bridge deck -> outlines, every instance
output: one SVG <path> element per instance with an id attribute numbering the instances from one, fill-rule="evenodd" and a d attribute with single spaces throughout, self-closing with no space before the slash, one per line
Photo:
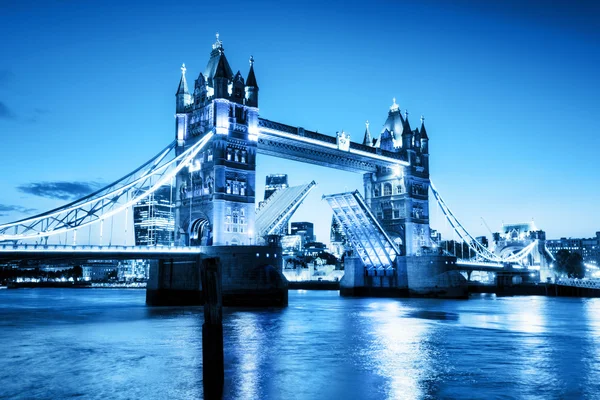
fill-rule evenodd
<path id="1" fill-rule="evenodd" d="M 261 118 L 259 124 L 258 152 L 264 154 L 353 172 L 375 172 L 378 167 L 393 167 L 410 165 L 408 161 L 403 154 L 379 149 L 354 142 L 350 142 L 347 149 L 339 148 L 336 137 L 314 132 Z"/>
<path id="2" fill-rule="evenodd" d="M 81 260 L 90 259 L 118 260 L 133 259 L 162 259 L 185 260 L 195 260 L 201 253 L 201 249 L 196 247 L 127 246 L 62 245 L 0 245 L 0 260 L 5 261 L 30 260 L 58 260 L 66 259 L 73 260 L 77 259 Z"/>

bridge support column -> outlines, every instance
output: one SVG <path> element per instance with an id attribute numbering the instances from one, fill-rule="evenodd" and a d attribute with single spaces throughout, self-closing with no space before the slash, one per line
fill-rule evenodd
<path id="1" fill-rule="evenodd" d="M 202 303 L 202 295 L 198 260 L 188 260 L 182 261 L 170 259 L 163 259 L 159 260 L 152 260 L 150 264 L 149 279 L 147 284 L 146 299 L 146 304 L 151 306 L 174 305 L 197 305 Z"/>
<path id="2" fill-rule="evenodd" d="M 204 394 L 205 399 L 221 399 L 223 390 L 224 378 L 223 328 L 222 323 L 222 272 L 220 262 L 218 258 L 207 258 L 202 261 L 202 268 L 201 273 L 203 285 L 204 311 L 204 315 L 205 321 L 202 327 L 203 380 Z"/>
<path id="3" fill-rule="evenodd" d="M 183 261 L 169 260 L 161 260 L 151 265 L 149 280 L 147 286 L 146 304 L 155 306 L 164 305 L 203 305 L 202 289 L 203 285 L 200 278 L 200 262 L 209 256 L 221 259 L 223 294 L 223 306 L 288 306 L 288 285 L 287 281 L 281 272 L 282 268 L 281 248 L 272 246 L 201 246 L 201 256 L 196 260 Z"/>
<path id="4" fill-rule="evenodd" d="M 371 271 L 372 273 L 368 273 L 360 257 L 346 257 L 344 264 L 345 271 L 344 276 L 340 282 L 340 296 L 377 297 L 408 297 L 406 273 L 406 265 L 401 263 L 394 263 L 394 268 L 385 270 Z"/>

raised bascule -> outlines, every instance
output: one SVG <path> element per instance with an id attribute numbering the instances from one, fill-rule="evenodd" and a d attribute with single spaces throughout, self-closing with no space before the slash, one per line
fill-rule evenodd
<path id="1" fill-rule="evenodd" d="M 485 250 L 467 233 L 461 238 L 472 247 L 477 257 L 469 263 L 432 246 L 429 222 L 429 188 L 456 232 L 461 227 L 431 184 L 429 176 L 429 138 L 422 116 L 418 127 L 412 129 L 407 112 L 402 113 L 395 98 L 378 138 L 374 138 L 367 123 L 362 143 L 353 142 L 346 132 L 337 132 L 336 137 L 262 118 L 259 114 L 259 90 L 252 56 L 246 79 L 239 71 L 234 74 L 225 55 L 223 44 L 217 35 L 207 66 L 194 81 L 192 92 L 188 86 L 184 64 L 176 96 L 175 140 L 155 157 L 130 174 L 99 191 L 67 205 L 31 218 L 0 226 L 0 257 L 6 259 L 24 259 L 28 257 L 52 257 L 57 254 L 122 257 L 146 255 L 158 260 L 151 269 L 147 300 L 149 304 L 191 304 L 199 301 L 201 289 L 198 266 L 202 257 L 219 257 L 223 266 L 224 304 L 287 305 L 287 283 L 281 273 L 281 249 L 271 235 L 278 232 L 316 183 L 279 189 L 257 209 L 255 190 L 257 155 L 264 154 L 363 174 L 364 196 L 357 192 L 324 195 L 353 250 L 345 256 L 345 275 L 341 283 L 342 295 L 467 297 L 467 283 L 461 272 L 475 268 L 501 268 L 503 259 Z M 174 237 L 170 246 L 155 248 L 114 244 L 112 232 L 117 217 L 126 234 L 131 231 L 129 208 L 154 192 L 169 186 L 174 205 Z M 77 244 L 77 233 L 84 236 L 87 228 L 88 245 Z M 92 226 L 100 229 L 93 234 L 96 244 L 92 245 Z M 51 244 L 48 238 L 58 238 L 59 244 Z M 523 255 L 509 254 L 510 261 Z"/>

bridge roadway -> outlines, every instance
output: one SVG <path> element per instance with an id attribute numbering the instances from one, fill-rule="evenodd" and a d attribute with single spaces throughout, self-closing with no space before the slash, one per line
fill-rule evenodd
<path id="1" fill-rule="evenodd" d="M 15 245 L 0 245 L 0 261 L 40 260 L 49 261 L 72 260 L 88 260 L 92 259 L 113 260 L 146 259 L 159 260 L 196 261 L 201 254 L 200 248 L 192 247 L 164 247 L 142 246 L 114 246 L 78 245 Z"/>
<path id="2" fill-rule="evenodd" d="M 404 153 L 398 153 L 384 150 L 349 141 L 346 148 L 338 143 L 338 138 L 269 120 L 259 117 L 259 132 L 257 147 L 258 152 L 262 154 L 344 170 L 351 172 L 365 173 L 376 172 L 378 167 L 394 168 L 411 165 Z"/>
<path id="3" fill-rule="evenodd" d="M 460 271 L 469 272 L 475 271 L 488 272 L 509 272 L 513 274 L 520 275 L 526 275 L 531 274 L 532 270 L 525 268 L 516 268 L 512 266 L 503 264 L 496 263 L 475 261 L 463 260 L 456 260 L 456 270 Z"/>

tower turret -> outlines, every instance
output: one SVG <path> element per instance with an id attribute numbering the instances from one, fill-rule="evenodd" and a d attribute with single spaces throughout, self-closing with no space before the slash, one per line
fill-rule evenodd
<path id="1" fill-rule="evenodd" d="M 366 126 L 363 142 L 363 145 L 366 145 L 372 147 L 373 145 L 373 141 L 369 128 L 369 121 L 367 120 L 365 124 Z"/>
<path id="2" fill-rule="evenodd" d="M 233 78 L 231 100 L 239 104 L 243 104 L 245 96 L 245 89 L 244 80 L 239 70 Z"/>
<path id="3" fill-rule="evenodd" d="M 428 154 L 428 140 L 429 140 L 426 129 L 425 128 L 424 122 L 424 118 L 422 115 L 421 117 L 420 139 L 421 152 L 424 154 Z"/>
<path id="4" fill-rule="evenodd" d="M 207 95 L 206 79 L 202 73 L 201 72 L 195 82 L 194 97 L 195 104 L 198 105 L 203 103 L 206 101 Z"/>
<path id="5" fill-rule="evenodd" d="M 396 102 L 396 98 L 393 98 L 393 103 L 389 110 L 387 118 L 382 129 L 381 136 L 386 130 L 392 133 L 392 138 L 394 141 L 397 137 L 398 140 L 403 131 L 404 121 L 401 114 L 399 106 Z M 393 144 L 396 145 L 396 143 Z"/>
<path id="6" fill-rule="evenodd" d="M 185 107 L 192 103 L 192 98 L 188 90 L 187 83 L 185 75 L 186 68 L 184 63 L 181 68 L 182 73 L 178 89 L 176 93 L 176 112 L 180 113 L 185 111 Z"/>
<path id="7" fill-rule="evenodd" d="M 419 152 L 420 152 L 421 148 L 421 144 L 420 140 L 421 136 L 420 137 L 420 132 L 419 128 L 416 128 L 413 132 L 413 148 Z"/>
<path id="8" fill-rule="evenodd" d="M 413 135 L 408 119 L 408 111 L 405 111 L 404 121 L 404 125 L 402 131 L 402 145 L 403 149 L 407 149 L 405 150 L 411 149 L 412 145 Z"/>
<path id="9" fill-rule="evenodd" d="M 258 107 L 258 95 L 259 87 L 258 87 L 253 67 L 254 61 L 253 55 L 251 56 L 249 61 L 250 63 L 250 69 L 246 81 L 245 89 L 246 105 L 252 107 Z"/>
<path id="10" fill-rule="evenodd" d="M 228 88 L 229 82 L 229 77 L 227 71 L 225 57 L 223 53 L 221 53 L 213 78 L 214 98 L 229 98 Z"/>

